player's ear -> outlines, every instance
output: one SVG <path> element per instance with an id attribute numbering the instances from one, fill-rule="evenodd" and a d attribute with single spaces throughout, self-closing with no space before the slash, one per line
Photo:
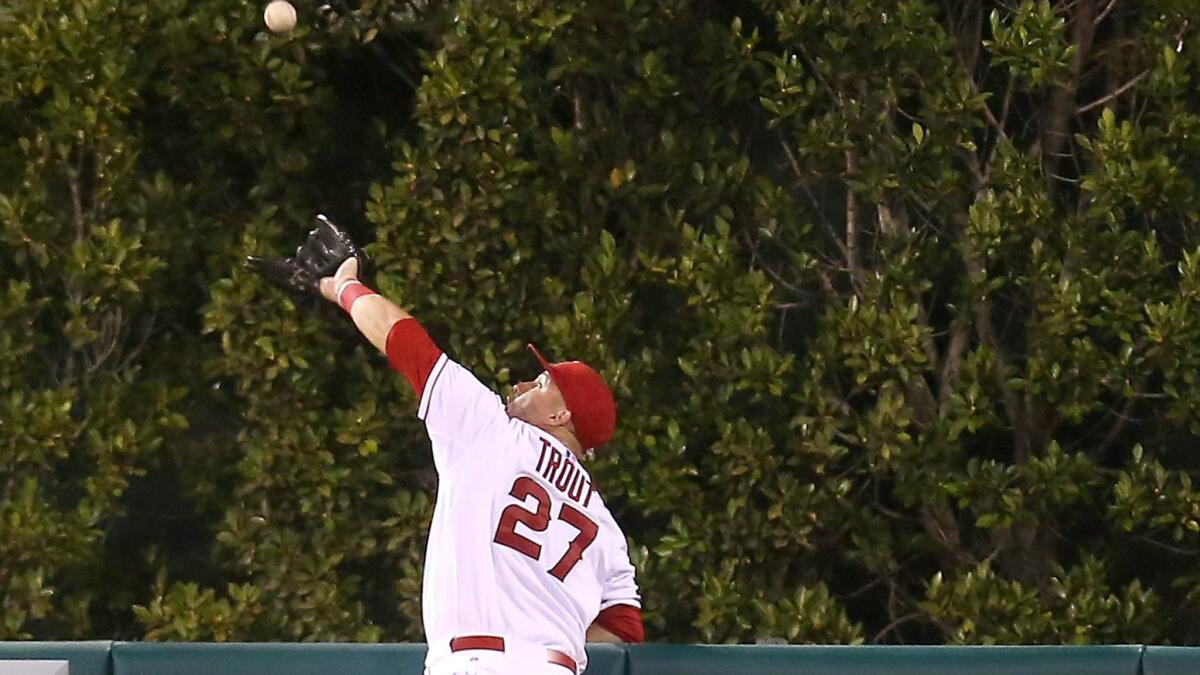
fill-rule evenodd
<path id="1" fill-rule="evenodd" d="M 550 417 L 555 425 L 567 427 L 571 424 L 572 414 L 570 410 L 564 407 Z"/>

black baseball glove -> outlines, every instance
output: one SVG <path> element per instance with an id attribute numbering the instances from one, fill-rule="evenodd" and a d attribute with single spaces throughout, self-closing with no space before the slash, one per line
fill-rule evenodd
<path id="1" fill-rule="evenodd" d="M 246 258 L 247 265 L 269 281 L 297 292 L 320 295 L 319 285 L 321 278 L 334 275 L 342 262 L 351 257 L 358 258 L 360 279 L 367 277 L 369 257 L 340 229 L 324 215 L 317 215 L 317 226 L 310 231 L 304 243 L 298 247 L 294 256 L 286 258 L 263 258 L 252 256 Z"/>

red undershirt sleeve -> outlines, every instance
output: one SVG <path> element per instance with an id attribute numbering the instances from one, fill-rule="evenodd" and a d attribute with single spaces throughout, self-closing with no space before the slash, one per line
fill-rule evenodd
<path id="1" fill-rule="evenodd" d="M 422 396 L 430 374 L 442 353 L 419 322 L 411 317 L 395 322 L 389 330 L 386 342 L 386 354 L 389 366 L 404 375 L 411 385 L 419 401 Z"/>
<path id="2" fill-rule="evenodd" d="M 618 604 L 601 611 L 596 618 L 595 623 L 616 636 L 626 643 L 639 643 L 644 642 L 644 627 L 640 608 L 625 604 Z"/>

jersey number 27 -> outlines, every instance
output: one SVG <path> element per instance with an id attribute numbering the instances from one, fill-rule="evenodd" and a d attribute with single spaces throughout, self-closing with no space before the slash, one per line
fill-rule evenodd
<path id="1" fill-rule="evenodd" d="M 530 477 L 520 476 L 513 484 L 510 495 L 523 503 L 509 505 L 502 513 L 494 539 L 496 543 L 509 547 L 535 560 L 540 560 L 542 545 L 515 531 L 518 521 L 534 532 L 543 532 L 549 527 L 551 520 L 550 514 L 552 502 L 546 489 Z M 581 559 L 584 552 L 597 536 L 599 526 L 581 511 L 568 504 L 563 503 L 557 517 L 580 532 L 571 542 L 566 552 L 548 572 L 561 582 Z M 524 507 L 524 502 L 529 495 L 535 498 L 536 510 L 531 512 Z"/>

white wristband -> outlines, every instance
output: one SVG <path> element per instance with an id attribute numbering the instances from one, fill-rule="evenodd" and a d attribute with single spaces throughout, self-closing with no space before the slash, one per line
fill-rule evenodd
<path id="1" fill-rule="evenodd" d="M 339 284 L 335 297 L 338 305 L 342 305 L 342 298 L 344 291 L 353 284 L 361 284 L 360 280 L 351 278 L 343 281 Z"/>

